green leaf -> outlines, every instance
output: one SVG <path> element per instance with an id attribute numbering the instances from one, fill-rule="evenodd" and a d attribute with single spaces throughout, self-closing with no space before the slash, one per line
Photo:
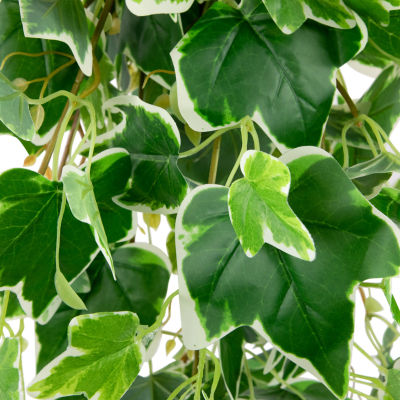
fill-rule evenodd
<path id="1" fill-rule="evenodd" d="M 180 288 L 180 299 L 184 342 L 187 347 L 193 349 L 203 348 L 236 327 L 249 324 L 266 337 L 289 358 L 317 376 L 339 397 L 343 398 L 348 389 L 349 348 L 354 326 L 353 319 L 354 306 L 350 296 L 356 284 L 366 279 L 391 276 L 397 274 L 400 261 L 399 235 L 397 227 L 366 200 L 354 186 L 334 159 L 321 149 L 306 147 L 287 152 L 280 160 L 288 165 L 292 179 L 289 201 L 291 208 L 303 222 L 313 237 L 316 249 L 316 260 L 307 263 L 266 244 L 255 257 L 249 259 L 243 251 L 230 222 L 227 200 L 228 188 L 213 185 L 201 186 L 190 193 L 179 210 L 176 227 L 178 268 Z"/>
<path id="2" fill-rule="evenodd" d="M 0 73 L 0 119 L 6 126 L 11 131 L 17 136 L 25 140 L 31 140 L 35 134 L 35 130 L 31 115 L 29 111 L 29 105 L 23 92 L 17 89 L 6 77 L 1 71 Z"/>
<path id="3" fill-rule="evenodd" d="M 241 160 L 241 168 L 244 178 L 233 183 L 229 190 L 228 202 L 231 221 L 245 253 L 250 257 L 255 256 L 266 242 L 291 255 L 311 262 L 315 257 L 315 249 L 313 241 L 308 231 L 289 206 L 287 199 L 290 186 L 290 172 L 287 166 L 269 154 L 257 151 L 246 151 Z"/>
<path id="4" fill-rule="evenodd" d="M 236 124 L 244 117 L 250 116 L 282 151 L 286 149 L 303 145 L 318 145 L 332 102 L 335 89 L 331 79 L 335 70 L 354 56 L 360 48 L 363 35 L 358 27 L 351 30 L 337 30 L 312 23 L 306 24 L 294 34 L 289 36 L 281 33 L 272 20 L 260 0 L 247 0 L 237 10 L 221 2 L 215 3 L 199 21 L 195 24 L 171 53 L 176 73 L 179 108 L 184 118 L 192 129 L 202 132 Z M 193 68 L 199 64 L 203 68 Z"/>
<path id="5" fill-rule="evenodd" d="M 289 34 L 295 31 L 309 18 L 313 19 L 321 23 L 337 28 L 342 28 L 347 29 L 355 26 L 354 14 L 345 4 L 342 0 L 325 1 L 303 0 L 263 0 L 265 6 L 277 25 L 284 33 Z"/>
<path id="6" fill-rule="evenodd" d="M 19 343 L 19 339 L 15 338 L 4 338 L 0 344 L 0 398 L 3 400 L 20 400 L 19 389 L 19 379 L 20 379 L 18 367 L 19 361 L 19 352 L 20 348 Z"/>
<path id="7" fill-rule="evenodd" d="M 138 376 L 133 384 L 125 394 L 121 400 L 167 400 L 169 395 L 182 383 L 188 378 L 186 376 L 176 372 L 158 372 L 146 377 Z"/>
<path id="8" fill-rule="evenodd" d="M 26 316 L 24 312 L 21 307 L 17 297 L 15 294 L 11 292 L 10 295 L 7 308 L 7 313 L 6 318 L 17 318 L 24 317 Z M 0 309 L 1 309 L 3 302 L 3 296 L 4 292 L 0 292 Z"/>
<path id="9" fill-rule="evenodd" d="M 136 15 L 141 16 L 149 15 L 154 14 L 168 14 L 181 13 L 186 11 L 190 8 L 194 1 L 195 0 L 127 0 L 126 5 L 129 11 Z"/>
<path id="10" fill-rule="evenodd" d="M 353 179 L 379 173 L 400 172 L 400 161 L 393 155 L 389 153 L 387 154 L 382 153 L 375 157 L 367 161 L 354 165 L 348 168 L 346 172 L 350 179 Z"/>
<path id="11" fill-rule="evenodd" d="M 103 107 L 114 113 L 122 113 L 122 121 L 111 131 L 98 137 L 97 141 L 111 148 L 116 147 L 124 148 L 129 152 L 132 162 L 132 181 L 130 186 L 124 194 L 115 198 L 118 204 L 129 209 L 147 212 L 156 212 L 171 213 L 177 208 L 185 196 L 187 189 L 187 184 L 185 180 L 177 166 L 180 144 L 180 137 L 178 129 L 173 119 L 164 109 L 145 103 L 135 96 L 119 96 L 108 101 Z"/>
<path id="12" fill-rule="evenodd" d="M 85 393 L 88 399 L 105 400 L 119 400 L 135 379 L 139 371 L 141 360 L 141 356 L 138 344 L 135 341 L 135 335 L 139 322 L 138 316 L 130 312 L 122 312 L 118 313 L 101 313 L 78 316 L 71 321 L 68 331 L 68 346 L 67 350 L 45 367 L 37 376 L 28 389 L 31 395 L 38 399 Z"/>
<path id="13" fill-rule="evenodd" d="M 400 370 L 396 369 L 389 369 L 387 379 L 386 389 L 388 393 L 392 396 L 393 400 L 400 400 Z"/>
<path id="14" fill-rule="evenodd" d="M 64 185 L 64 189 L 72 214 L 80 221 L 89 224 L 93 233 L 95 240 L 108 263 L 114 275 L 115 275 L 113 262 L 109 246 L 107 237 L 96 200 L 92 183 L 88 175 L 83 171 L 71 165 L 67 165 L 63 169 L 61 178 Z"/>
<path id="15" fill-rule="evenodd" d="M 46 0 L 38 0 L 33 3 L 28 0 L 19 0 L 22 20 L 25 36 L 34 38 L 60 40 L 69 46 L 83 73 L 90 76 L 92 72 L 92 47 L 90 41 L 87 21 L 82 2 L 79 0 L 58 0 L 54 2 Z"/>
<path id="16" fill-rule="evenodd" d="M 70 54 L 69 48 L 62 42 L 29 38 L 25 38 L 20 15 L 18 0 L 2 0 L 0 4 L 0 60 L 4 61 L 5 57 L 13 52 L 32 53 L 39 53 L 47 51 L 57 51 Z M 46 54 L 39 57 L 29 57 L 22 55 L 15 55 L 7 59 L 1 72 L 11 81 L 17 78 L 22 77 L 29 81 L 46 76 L 70 60 L 64 56 L 56 54 Z M 57 124 L 65 104 L 65 98 L 61 97 L 43 105 L 45 112 L 45 118 L 41 127 L 32 139 L 33 144 L 42 145 L 49 140 L 52 133 L 51 129 Z M 50 81 L 44 95 L 53 93 L 59 90 L 71 90 L 78 68 L 75 64 L 58 72 Z M 43 82 L 37 82 L 30 84 L 25 94 L 31 98 L 39 98 Z M 29 142 L 20 140 L 25 147 L 31 147 L 27 151 L 31 154 L 39 150 Z M 11 133 L 6 129 L 4 133 Z"/>
<path id="17" fill-rule="evenodd" d="M 164 15 L 158 14 L 145 17 L 136 17 L 124 7 L 121 20 L 121 28 L 119 50 L 122 53 L 126 47 L 138 67 L 146 73 L 148 73 L 158 69 L 173 70 L 173 65 L 169 53 L 177 43 L 182 36 L 178 24 L 174 23 L 169 15 Z M 166 74 L 154 74 L 151 78 L 168 88 L 172 85 L 175 80 L 174 76 Z"/>
<path id="18" fill-rule="evenodd" d="M 56 237 L 57 222 L 62 192 L 61 183 L 49 181 L 37 173 L 23 169 L 13 169 L 0 174 L 0 287 L 8 288 L 17 294 L 21 306 L 27 315 L 44 322 L 50 318 L 58 306 L 59 302 L 56 298 L 56 291 L 54 285 Z M 61 268 L 68 281 L 72 280 L 83 271 L 98 251 L 88 226 L 77 221 L 67 207 L 64 215 L 61 232 L 60 261 Z"/>
<path id="19" fill-rule="evenodd" d="M 400 225 L 400 190 L 392 188 L 383 188 L 378 195 L 371 200 L 371 202 L 374 206 L 388 217 L 398 225 Z"/>
<path id="20" fill-rule="evenodd" d="M 242 329 L 236 329 L 220 340 L 219 345 L 221 365 L 223 378 L 227 389 L 233 399 L 238 398 L 240 379 L 242 374 L 243 360 L 244 356 L 242 346 L 244 342 L 244 335 Z"/>
<path id="21" fill-rule="evenodd" d="M 160 312 L 163 301 L 167 293 L 170 271 L 170 264 L 165 255 L 156 247 L 142 243 L 136 243 L 122 246 L 115 250 L 112 255 L 114 260 L 116 276 L 115 281 L 109 268 L 104 268 L 104 258 L 99 255 L 88 269 L 90 277 L 92 289 L 89 293 L 80 295 L 87 307 L 87 311 L 81 312 L 62 306 L 46 325 L 36 325 L 36 335 L 40 344 L 37 362 L 38 371 L 67 348 L 66 338 L 68 325 L 72 318 L 83 313 L 131 311 L 137 314 L 142 324 L 151 326 Z"/>
<path id="22" fill-rule="evenodd" d="M 87 309 L 84 303 L 71 286 L 65 277 L 60 271 L 56 271 L 55 276 L 55 286 L 57 293 L 60 297 L 63 302 L 73 309 L 82 310 Z"/>

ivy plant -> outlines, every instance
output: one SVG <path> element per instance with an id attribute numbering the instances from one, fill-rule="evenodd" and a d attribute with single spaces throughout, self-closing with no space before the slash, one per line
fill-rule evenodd
<path id="1" fill-rule="evenodd" d="M 400 0 L 41 0 L 1 0 L 0 5 L 0 133 L 19 140 L 27 152 L 24 167 L 7 170 L 0 175 L 0 400 L 67 398 L 97 400 L 269 400 L 400 399 L 400 364 L 392 351 L 400 336 L 400 310 L 390 284 L 400 271 L 400 154 L 389 138 L 400 113 Z M 373 70 L 376 78 L 360 99 L 351 98 L 339 68 L 350 62 Z M 26 344 L 23 335 L 26 317 L 35 321 L 37 375 L 32 382 L 25 382 L 22 365 Z M 151 231 L 158 229 L 162 215 L 171 226 L 164 243 L 152 243 Z M 374 350 L 369 352 L 354 340 L 355 329 L 364 330 Z M 356 351 L 366 360 L 371 374 L 361 374 L 351 358 Z M 355 326 L 355 299 L 361 297 L 364 326 Z M 163 367 L 152 361 L 158 350 L 175 356 Z M 165 327 L 172 312 L 177 313 L 180 324 L 173 332 Z M 147 225 L 148 242 L 139 242 L 137 232 Z M 383 336 L 376 334 L 377 323 L 387 327 Z M 179 290 L 168 292 L 169 282 L 175 280 Z M 168 338 L 165 349 L 160 348 L 161 338 Z M 382 291 L 385 305 L 376 301 Z M 9 322 L 18 319 L 19 331 Z M 149 374 L 139 372 L 148 363 Z M 379 313 L 386 308 L 390 319 Z"/>

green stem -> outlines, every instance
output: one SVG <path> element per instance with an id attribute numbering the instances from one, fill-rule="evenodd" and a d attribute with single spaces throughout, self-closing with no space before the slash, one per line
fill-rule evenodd
<path id="1" fill-rule="evenodd" d="M 383 383 L 377 378 L 372 377 L 364 375 L 362 375 L 354 373 L 350 373 L 351 377 L 351 379 L 356 380 L 358 384 L 359 383 L 371 386 L 375 388 L 384 390 L 385 392 L 385 387 Z M 368 383 L 366 382 L 362 382 L 364 381 L 368 381 Z"/>
<path id="2" fill-rule="evenodd" d="M 285 387 L 290 391 L 297 396 L 302 400 L 306 400 L 303 394 L 298 390 L 294 387 L 289 384 L 283 379 L 281 378 L 277 372 L 274 369 L 270 372 L 274 377 L 281 385 Z"/>
<path id="3" fill-rule="evenodd" d="M 238 169 L 240 165 L 241 159 L 244 154 L 247 150 L 248 132 L 246 127 L 246 123 L 241 122 L 241 131 L 242 145 L 241 150 L 237 159 L 226 182 L 225 186 L 228 187 L 230 186 Z"/>
<path id="4" fill-rule="evenodd" d="M 197 375 L 195 375 L 189 378 L 181 384 L 171 393 L 167 399 L 168 400 L 174 400 L 177 396 L 185 387 L 189 385 L 197 379 Z"/>
<path id="5" fill-rule="evenodd" d="M 361 392 L 355 389 L 350 387 L 348 390 L 353 393 L 368 400 L 377 400 L 376 397 L 373 397 L 363 393 L 364 392 Z"/>
<path id="6" fill-rule="evenodd" d="M 249 389 L 249 399 L 252 400 L 256 400 L 254 389 L 254 387 L 251 373 L 250 369 L 248 365 L 247 359 L 245 355 L 243 355 L 244 359 L 244 368 L 246 376 L 248 381 Z"/>
<path id="7" fill-rule="evenodd" d="M 19 338 L 19 358 L 18 369 L 20 374 L 21 380 L 21 389 L 23 396 L 23 400 L 25 400 L 26 396 L 26 394 L 23 369 L 22 359 L 23 347 L 23 338 L 24 324 L 24 320 L 25 319 L 21 318 L 20 323 L 19 330 L 17 334 Z"/>
<path id="8" fill-rule="evenodd" d="M 142 330 L 137 336 L 136 340 L 139 344 L 143 338 L 157 329 L 161 326 L 167 309 L 173 298 L 180 292 L 177 290 L 170 295 L 163 304 L 160 312 L 154 324 L 147 328 Z"/>
<path id="9" fill-rule="evenodd" d="M 9 290 L 5 290 L 7 291 L 4 291 L 2 304 L 0 318 L 0 339 L 3 335 L 4 337 L 3 330 L 6 317 L 9 299 L 10 295 L 10 291 Z"/>
<path id="10" fill-rule="evenodd" d="M 254 150 L 259 151 L 260 151 L 260 144 L 258 135 L 253 122 L 252 123 L 251 119 L 249 123 L 250 127 L 249 131 L 252 137 L 254 145 Z"/>
<path id="11" fill-rule="evenodd" d="M 193 391 L 193 387 L 189 387 L 182 395 L 179 400 L 185 400 L 189 394 L 190 393 Z"/>
<path id="12" fill-rule="evenodd" d="M 214 372 L 212 385 L 211 387 L 210 396 L 209 400 L 214 400 L 214 395 L 217 388 L 218 384 L 221 374 L 221 367 L 220 363 L 218 359 L 214 354 L 214 353 L 206 349 L 207 354 L 208 354 L 213 361 L 214 363 Z"/>
<path id="13" fill-rule="evenodd" d="M 371 316 L 369 317 L 374 317 L 381 320 L 383 322 L 391 329 L 396 336 L 397 339 L 400 335 L 400 334 L 398 331 L 387 319 L 380 315 L 374 313 L 369 315 Z"/>
<path id="14" fill-rule="evenodd" d="M 363 124 L 360 128 L 361 131 L 365 138 L 366 139 L 371 151 L 375 158 L 378 154 L 378 152 L 374 143 L 371 137 L 371 136 Z"/>
<path id="15" fill-rule="evenodd" d="M 349 129 L 354 123 L 354 119 L 346 123 L 343 127 L 341 136 L 342 138 L 343 159 L 343 169 L 345 169 L 349 167 L 349 154 L 346 135 Z"/>
<path id="16" fill-rule="evenodd" d="M 61 273 L 59 255 L 60 251 L 61 233 L 61 229 L 63 217 L 65 211 L 66 205 L 66 196 L 64 191 L 63 190 L 61 205 L 58 217 L 57 224 L 56 250 L 55 258 L 56 264 L 56 273 Z"/>
<path id="17" fill-rule="evenodd" d="M 188 157 L 197 153 L 206 147 L 213 142 L 213 141 L 224 133 L 230 130 L 235 129 L 236 126 L 232 127 L 225 128 L 218 130 L 197 146 L 189 150 L 179 154 L 179 158 L 184 158 Z"/>
<path id="18" fill-rule="evenodd" d="M 10 325 L 5 321 L 4 322 L 4 326 L 8 331 L 10 335 L 10 337 L 14 337 L 15 335 Z"/>
<path id="19" fill-rule="evenodd" d="M 380 343 L 376 336 L 374 332 L 371 324 L 370 319 L 367 315 L 365 321 L 366 330 L 367 336 L 377 352 L 377 354 L 382 364 L 386 367 L 387 365 L 386 359 L 380 346 Z"/>
<path id="20" fill-rule="evenodd" d="M 384 375 L 388 374 L 387 373 L 387 369 L 380 365 L 375 361 L 373 357 L 372 357 L 360 346 L 356 343 L 354 342 L 353 346 L 362 354 Z"/>
<path id="21" fill-rule="evenodd" d="M 197 377 L 196 382 L 196 388 L 194 398 L 194 400 L 200 400 L 201 391 L 202 385 L 204 368 L 206 356 L 206 349 L 203 349 L 199 351 L 199 361 Z"/>
<path id="22" fill-rule="evenodd" d="M 368 288 L 374 288 L 384 290 L 384 286 L 383 282 L 379 283 L 374 283 L 364 282 L 360 284 L 361 287 Z"/>

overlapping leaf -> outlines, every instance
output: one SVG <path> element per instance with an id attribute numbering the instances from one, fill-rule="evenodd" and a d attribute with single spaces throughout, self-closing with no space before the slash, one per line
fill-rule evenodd
<path id="1" fill-rule="evenodd" d="M 322 378 L 326 385 L 339 397 L 343 398 L 348 388 L 349 345 L 353 332 L 353 304 L 349 297 L 357 281 L 394 275 L 400 262 L 399 234 L 394 224 L 370 205 L 349 180 L 337 162 L 327 153 L 315 148 L 302 148 L 288 152 L 282 160 L 287 163 L 292 177 L 289 204 L 306 226 L 315 241 L 316 259 L 312 262 L 302 261 L 267 245 L 254 257 L 249 259 L 242 250 L 230 222 L 227 201 L 228 188 L 210 185 L 197 188 L 186 198 L 178 214 L 176 228 L 181 310 L 185 344 L 190 348 L 201 348 L 240 325 L 254 325 L 290 358 Z"/>
<path id="2" fill-rule="evenodd" d="M 69 46 L 77 61 L 82 71 L 87 75 L 91 75 L 92 71 L 92 47 L 90 41 L 87 21 L 82 2 L 79 0 L 59 0 L 50 2 L 46 0 L 38 0 L 34 2 L 27 0 L 19 0 L 23 26 L 26 37 L 60 40 Z"/>
<path id="3" fill-rule="evenodd" d="M 20 346 L 19 345 L 19 338 L 4 338 L 0 343 L 0 398 L 3 400 L 20 400 L 19 382 L 20 376 L 18 367 Z"/>
<path id="4" fill-rule="evenodd" d="M 347 169 L 346 172 L 349 178 L 353 179 L 379 173 L 400 172 L 400 160 L 391 154 L 387 154 L 381 153 L 381 154 L 369 160 L 352 166 Z"/>
<path id="5" fill-rule="evenodd" d="M 169 277 L 169 262 L 159 250 L 153 246 L 138 243 L 133 245 L 119 247 L 112 255 L 114 260 L 115 270 L 117 279 L 114 280 L 109 268 L 104 268 L 104 259 L 100 254 L 88 269 L 91 280 L 92 290 L 81 296 L 87 307 L 86 313 L 128 311 L 136 313 L 140 320 L 141 324 L 150 325 L 155 321 L 167 292 Z M 37 362 L 38 371 L 67 348 L 66 334 L 68 325 L 72 318 L 83 313 L 62 305 L 52 319 L 45 325 L 36 325 L 36 333 L 40 347 Z"/>
<path id="6" fill-rule="evenodd" d="M 194 0 L 127 0 L 126 5 L 131 12 L 136 15 L 141 16 L 155 14 L 168 14 L 181 13 L 187 11 L 190 7 L 193 4 Z"/>
<path id="7" fill-rule="evenodd" d="M 334 86 L 331 79 L 335 69 L 351 59 L 360 50 L 362 34 L 358 27 L 351 30 L 338 30 L 311 23 L 306 24 L 293 35 L 288 36 L 280 32 L 270 17 L 260 0 L 247 0 L 237 10 L 221 2 L 215 3 L 199 21 L 195 24 L 171 53 L 177 77 L 179 109 L 191 128 L 197 131 L 205 131 L 235 124 L 248 115 L 265 131 L 279 148 L 283 149 L 306 145 L 319 145 L 323 126 L 330 110 L 334 92 Z"/>
<path id="8" fill-rule="evenodd" d="M 140 369 L 141 357 L 139 347 L 135 340 L 135 336 L 139 321 L 138 317 L 130 312 L 121 312 L 117 313 L 106 313 L 90 314 L 76 317 L 71 321 L 68 331 L 68 349 L 58 357 L 38 374 L 29 388 L 29 392 L 37 399 L 65 396 L 84 393 L 88 399 L 107 400 L 119 400 L 135 379 Z"/>
<path id="9" fill-rule="evenodd" d="M 106 146 L 124 148 L 129 152 L 132 162 L 132 182 L 126 193 L 118 197 L 118 203 L 126 207 L 142 211 L 152 211 L 163 210 L 163 212 L 173 212 L 179 205 L 187 192 L 187 184 L 185 180 L 177 166 L 180 144 L 180 137 L 178 129 L 173 119 L 164 109 L 145 103 L 135 96 L 119 96 L 107 102 L 104 106 L 114 113 L 122 113 L 122 122 L 110 132 L 100 136 L 97 141 Z"/>
<path id="10" fill-rule="evenodd" d="M 257 254 L 265 242 L 289 254 L 309 261 L 315 259 L 315 249 L 313 241 L 309 233 L 290 207 L 287 201 L 290 184 L 290 172 L 287 166 L 275 158 L 266 153 L 253 151 L 246 151 L 241 160 L 241 168 L 244 178 L 233 183 L 229 190 L 228 201 L 231 220 L 236 233 L 246 254 L 251 257 Z"/>

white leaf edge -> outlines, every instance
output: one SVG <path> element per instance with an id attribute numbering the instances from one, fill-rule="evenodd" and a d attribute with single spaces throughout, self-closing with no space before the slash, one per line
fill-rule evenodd
<path id="1" fill-rule="evenodd" d="M 92 46 L 88 36 L 87 47 L 84 58 L 82 59 L 75 44 L 75 42 L 72 34 L 66 32 L 60 33 L 62 34 L 44 32 L 40 34 L 33 34 L 30 32 L 29 23 L 27 20 L 24 7 L 25 6 L 24 1 L 30 1 L 28 0 L 19 0 L 19 8 L 20 8 L 22 24 L 25 37 L 46 39 L 53 40 L 57 40 L 63 42 L 68 45 L 72 52 L 79 66 L 82 71 L 86 76 L 92 76 L 93 61 L 92 50 Z"/>
<path id="2" fill-rule="evenodd" d="M 175 230 L 179 289 L 179 295 L 182 327 L 183 343 L 188 349 L 197 350 L 202 349 L 211 345 L 238 327 L 234 326 L 231 327 L 221 333 L 218 338 L 208 341 L 204 329 L 196 312 L 196 307 L 195 302 L 191 297 L 182 270 L 182 261 L 187 254 L 184 248 L 184 243 L 180 238 L 185 232 L 182 223 L 182 218 L 187 207 L 198 192 L 214 187 L 219 188 L 224 187 L 219 185 L 204 185 L 196 188 L 190 192 L 182 203 L 177 215 Z M 320 374 L 310 361 L 285 351 L 277 344 L 272 340 L 264 330 L 260 322 L 256 319 L 252 326 L 259 334 L 276 347 L 289 359 L 294 362 L 313 375 L 327 387 L 331 392 L 337 396 L 326 381 Z M 303 146 L 290 151 L 282 155 L 279 160 L 287 164 L 301 157 L 311 155 L 319 155 L 329 158 L 333 158 L 331 154 L 318 147 L 308 146 Z M 392 230 L 400 248 L 400 229 L 386 216 L 370 204 L 373 214 L 385 221 Z M 354 293 L 359 285 L 355 283 L 347 295 L 348 299 L 354 302 Z M 353 337 L 351 337 L 348 342 L 349 351 L 351 356 Z M 344 400 L 346 396 L 344 395 L 340 400 Z"/>
<path id="3" fill-rule="evenodd" d="M 126 0 L 126 5 L 129 11 L 134 14 L 138 16 L 143 16 L 157 14 L 165 14 L 182 13 L 186 11 L 190 8 L 194 1 L 195 0 L 182 0 L 179 2 L 168 0 L 163 0 L 157 2 L 156 0 Z"/>
<path id="4" fill-rule="evenodd" d="M 289 173 L 289 182 L 286 186 L 281 188 L 281 192 L 285 195 L 287 205 L 296 217 L 299 222 L 300 222 L 303 232 L 307 234 L 309 239 L 314 246 L 314 250 L 307 249 L 308 258 L 306 260 L 302 257 L 294 246 L 287 246 L 282 243 L 279 243 L 274 240 L 272 231 L 266 223 L 262 224 L 261 223 L 264 243 L 269 244 L 290 255 L 306 261 L 312 261 L 316 258 L 315 244 L 313 239 L 308 230 L 297 215 L 294 212 L 290 206 L 287 199 L 291 183 L 290 170 Z M 240 161 L 240 166 L 243 176 L 246 178 L 244 169 L 247 159 L 259 152 L 255 150 L 249 150 L 245 152 Z M 231 190 L 228 191 L 228 209 L 231 222 L 233 223 L 230 204 Z M 253 257 L 258 253 L 252 253 L 249 248 L 244 251 L 248 257 Z M 267 154 L 270 158 L 279 163 L 283 164 L 278 158 Z M 243 248 L 243 235 L 237 237 L 238 238 Z M 285 167 L 287 167 L 284 163 Z"/>

